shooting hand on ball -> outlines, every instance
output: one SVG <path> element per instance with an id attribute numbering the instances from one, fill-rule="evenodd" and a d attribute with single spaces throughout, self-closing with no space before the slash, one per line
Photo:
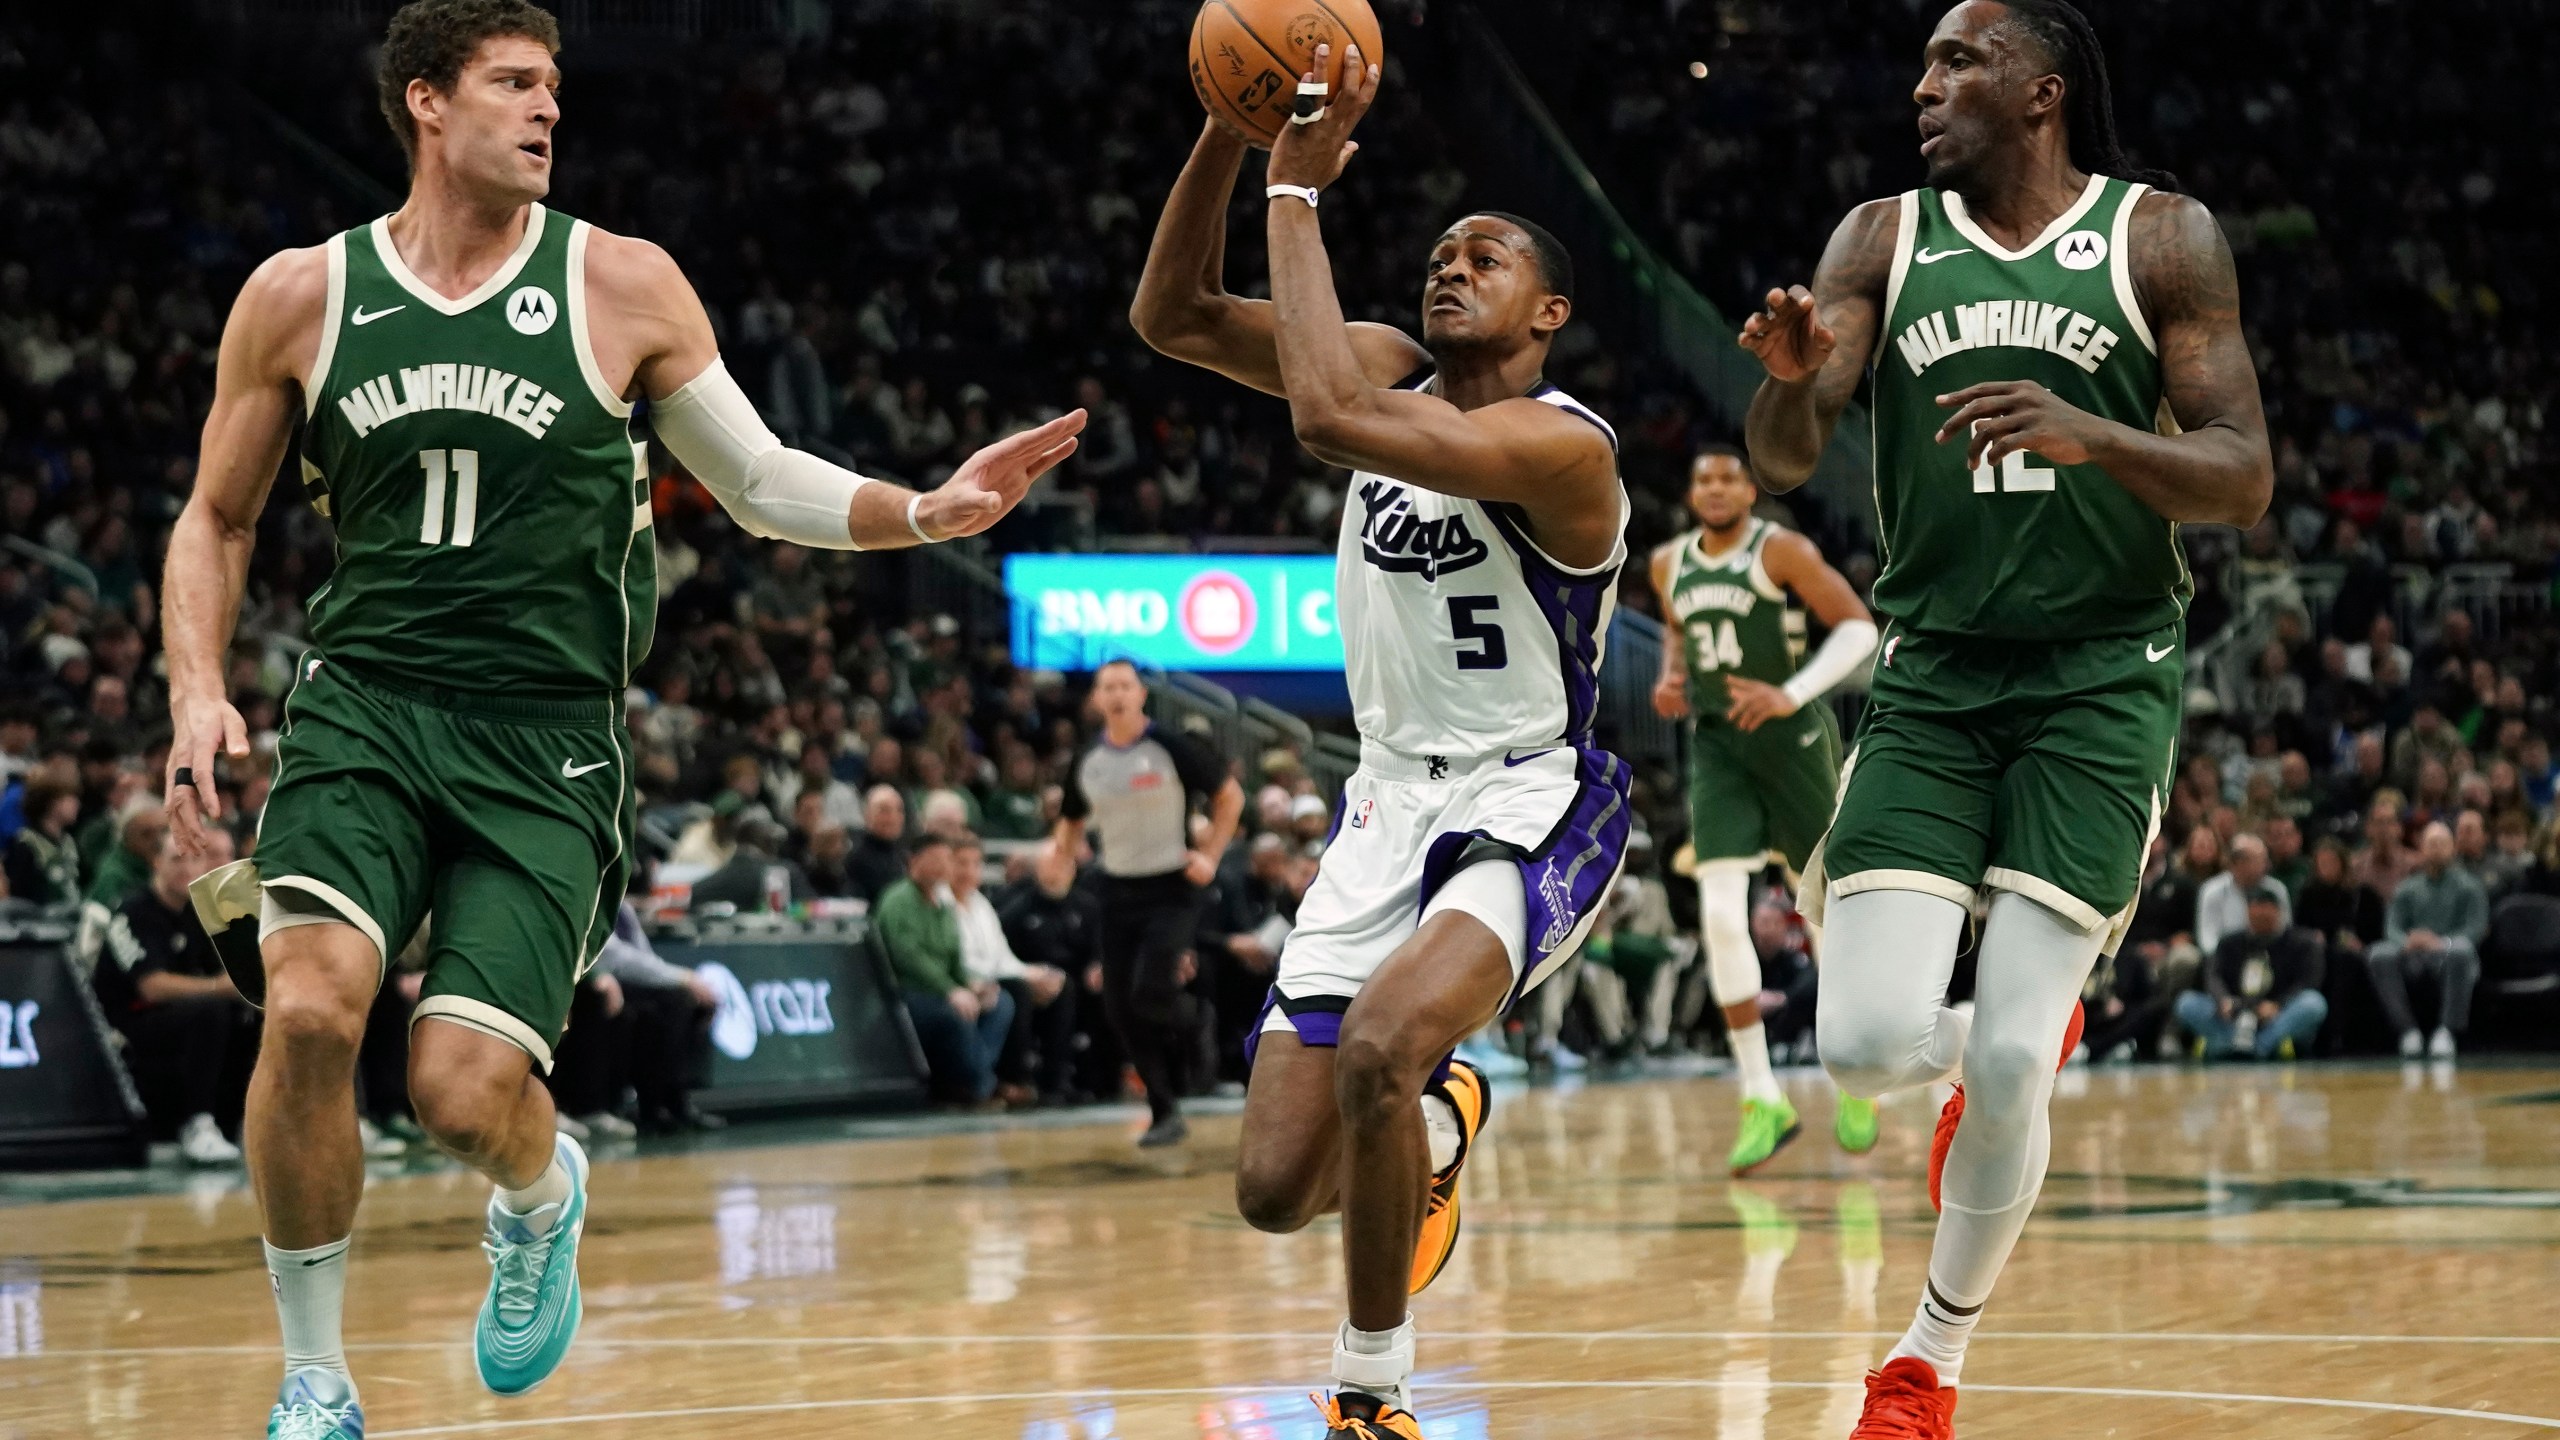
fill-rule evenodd
<path id="1" fill-rule="evenodd" d="M 1267 169 L 1268 184 L 1324 189 L 1337 179 L 1360 146 L 1348 138 L 1375 98 L 1380 70 L 1366 61 L 1355 43 L 1346 49 L 1340 82 L 1325 99 L 1325 108 L 1310 122 L 1285 124 L 1273 145 Z M 1330 71 L 1331 45 L 1318 45 L 1313 68 L 1302 77 L 1302 83 L 1314 84 Z"/>

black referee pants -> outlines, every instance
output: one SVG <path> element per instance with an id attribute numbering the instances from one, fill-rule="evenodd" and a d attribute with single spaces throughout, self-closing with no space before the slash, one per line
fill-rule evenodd
<path id="1" fill-rule="evenodd" d="M 1201 895 L 1183 872 L 1144 877 L 1106 877 L 1102 894 L 1101 944 L 1105 1011 L 1144 1087 L 1152 1116 L 1160 1120 L 1176 1112 L 1183 1065 L 1196 1025 L 1196 1006 L 1181 977 L 1181 963 L 1193 948 Z"/>

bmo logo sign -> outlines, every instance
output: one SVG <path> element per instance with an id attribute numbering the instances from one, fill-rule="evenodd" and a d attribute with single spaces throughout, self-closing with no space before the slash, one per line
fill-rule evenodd
<path id="1" fill-rule="evenodd" d="M 1077 554 L 1010 556 L 1005 563 L 1005 584 L 1011 603 L 1014 663 L 1031 668 L 1090 670 L 1109 660 L 1127 658 L 1174 670 L 1341 670 L 1344 657 L 1334 613 L 1334 561 L 1330 555 L 1214 556 Z"/>
<path id="2" fill-rule="evenodd" d="M 1250 589 L 1240 578 L 1223 571 L 1212 571 L 1193 577 L 1181 594 L 1178 611 L 1184 636 L 1196 648 L 1209 655 L 1224 656 L 1235 652 L 1251 640 L 1257 617 L 1257 603 Z"/>

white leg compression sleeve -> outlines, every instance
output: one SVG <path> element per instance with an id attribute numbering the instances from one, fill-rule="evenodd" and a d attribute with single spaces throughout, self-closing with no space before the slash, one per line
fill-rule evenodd
<path id="1" fill-rule="evenodd" d="M 1830 899 L 1825 930 L 1825 951 L 1817 1011 L 1817 1041 L 1826 1069 L 1841 1088 L 1862 1098 L 1945 1079 L 1955 1074 L 1965 1055 L 1969 1019 L 1945 1005 L 1967 908 L 1942 896 L 1907 890 L 1869 890 Z"/>
<path id="2" fill-rule="evenodd" d="M 1944 1383 L 1953 1383 L 1976 1316 L 2021 1234 L 2041 1186 L 2050 1153 L 2048 1110 L 2064 1029 L 2104 937 L 2022 895 L 2003 892 L 1991 902 L 1980 954 L 1975 1013 L 1964 1055 L 1967 1107 L 1949 1152 L 1942 1188 L 1943 1207 L 1929 1265 L 1929 1290 L 1897 1354 L 1929 1359 Z"/>
<path id="3" fill-rule="evenodd" d="M 1700 926 L 1707 954 L 1712 995 L 1718 1006 L 1727 1006 L 1756 998 L 1762 989 L 1762 975 L 1750 931 L 1749 888 L 1754 869 L 1738 864 L 1711 862 L 1701 867 L 1697 876 L 1700 905 Z"/>

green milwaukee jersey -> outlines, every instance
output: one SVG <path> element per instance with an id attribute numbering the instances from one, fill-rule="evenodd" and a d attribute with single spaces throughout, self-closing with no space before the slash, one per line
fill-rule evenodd
<path id="1" fill-rule="evenodd" d="M 2164 413 L 2157 345 L 2134 292 L 2126 233 L 2143 185 L 2095 175 L 2078 202 L 2021 251 L 2004 250 L 1966 215 L 1959 195 L 1925 189 L 1905 193 L 1874 370 L 1873 426 L 1876 499 L 1885 564 L 1874 589 L 1874 609 L 1908 631 L 2045 642 L 2149 633 L 2181 618 L 2191 588 L 2173 526 L 2095 465 L 2061 466 L 2028 451 L 1970 470 L 1963 436 L 1941 445 L 1934 436 L 1951 412 L 1937 398 L 1985 381 L 2035 381 L 2082 411 L 2149 431 Z"/>
<path id="2" fill-rule="evenodd" d="M 1678 538 L 1671 574 L 1668 607 L 1679 630 L 1686 660 L 1691 713 L 1701 725 L 1723 726 L 1731 697 L 1723 678 L 1732 674 L 1775 685 L 1785 684 L 1797 671 L 1805 644 L 1806 618 L 1764 568 L 1763 551 L 1780 528 L 1756 517 L 1746 520 L 1741 543 L 1715 559 L 1703 553 L 1704 531 L 1692 531 Z"/>
<path id="3" fill-rule="evenodd" d="M 449 300 L 418 280 L 397 254 L 384 219 L 328 241 L 328 307 L 308 403 L 302 472 L 314 503 L 336 528 L 336 571 L 310 604 L 312 637 L 327 656 L 396 681 L 443 690 L 557 696 L 621 689 L 649 646 L 657 600 L 644 442 L 631 421 L 632 407 L 604 386 L 589 342 L 583 272 L 590 227 L 534 204 L 517 252 L 471 295 Z"/>

